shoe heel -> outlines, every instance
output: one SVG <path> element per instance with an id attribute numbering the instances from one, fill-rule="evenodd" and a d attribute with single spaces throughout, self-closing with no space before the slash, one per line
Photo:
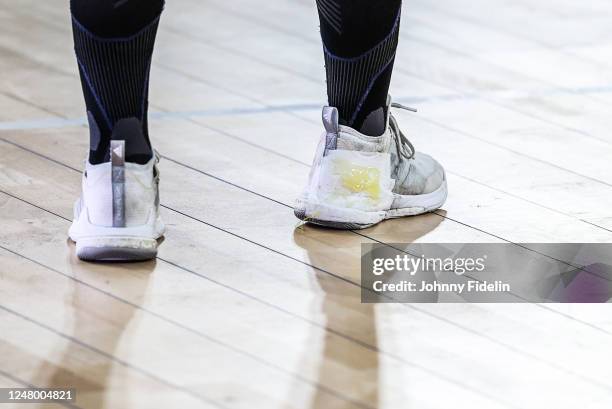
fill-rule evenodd
<path id="1" fill-rule="evenodd" d="M 357 229 L 366 227 L 379 222 L 385 218 L 385 211 L 390 208 L 393 201 L 392 189 L 394 181 L 389 178 L 390 158 L 388 154 L 373 152 L 361 152 L 342 150 L 330 150 L 321 160 L 311 178 L 310 184 L 304 197 L 298 200 L 295 211 L 295 216 L 302 220 L 331 227 L 347 229 Z"/>
<path id="2" fill-rule="evenodd" d="M 366 153 L 350 151 L 335 150 L 328 153 L 321 162 L 318 175 L 312 186 L 313 197 L 320 203 L 332 206 L 367 211 L 376 211 L 388 209 L 393 201 L 392 189 L 394 181 L 388 177 L 390 164 L 389 155 L 380 153 Z"/>

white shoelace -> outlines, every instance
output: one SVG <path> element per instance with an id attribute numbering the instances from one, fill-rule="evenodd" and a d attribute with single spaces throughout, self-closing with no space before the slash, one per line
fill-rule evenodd
<path id="1" fill-rule="evenodd" d="M 393 133 L 396 139 L 396 145 L 397 149 L 398 157 L 403 157 L 408 160 L 413 158 L 415 154 L 415 149 L 413 145 L 409 140 L 403 133 L 399 127 L 397 121 L 392 114 L 388 114 L 390 115 L 390 126 Z M 404 109 L 413 112 L 417 112 L 416 108 L 412 108 L 395 102 L 390 105 L 393 108 Z"/>

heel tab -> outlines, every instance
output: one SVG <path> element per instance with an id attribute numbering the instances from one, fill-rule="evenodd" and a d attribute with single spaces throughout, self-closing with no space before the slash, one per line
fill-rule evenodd
<path id="1" fill-rule="evenodd" d="M 110 148 L 111 154 L 111 162 L 112 166 L 124 166 L 125 162 L 125 140 L 112 140 Z"/>
<path id="2" fill-rule="evenodd" d="M 125 147 L 126 143 L 122 140 L 111 140 L 110 153 L 111 151 L 111 166 L 112 200 L 112 227 L 125 227 L 126 224 L 125 219 Z"/>
<path id="3" fill-rule="evenodd" d="M 339 129 L 339 116 L 338 109 L 334 107 L 324 106 L 322 112 L 322 121 L 327 132 L 330 133 L 338 133 Z"/>
<path id="4" fill-rule="evenodd" d="M 324 125 L 326 132 L 326 136 L 324 156 L 327 156 L 328 151 L 337 149 L 337 142 L 339 130 L 339 116 L 338 109 L 334 107 L 325 106 L 322 111 L 322 121 Z"/>

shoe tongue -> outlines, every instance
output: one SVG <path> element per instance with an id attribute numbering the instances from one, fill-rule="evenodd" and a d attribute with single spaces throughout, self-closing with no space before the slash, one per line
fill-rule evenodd
<path id="1" fill-rule="evenodd" d="M 339 129 L 339 114 L 337 108 L 327 106 L 323 108 L 322 115 L 322 120 L 327 133 L 338 133 Z"/>

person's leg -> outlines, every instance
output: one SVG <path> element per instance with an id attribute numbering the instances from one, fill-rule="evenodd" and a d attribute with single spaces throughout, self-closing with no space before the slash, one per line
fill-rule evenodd
<path id="1" fill-rule="evenodd" d="M 386 124 L 387 96 L 397 47 L 401 5 L 401 0 L 316 0 L 319 13 L 321 33 L 324 49 L 329 105 L 338 108 L 340 124 L 349 126 L 367 135 L 378 136 L 384 132 Z"/>
<path id="2" fill-rule="evenodd" d="M 158 156 L 154 155 L 148 135 L 147 120 L 149 74 L 159 18 L 164 5 L 164 0 L 70 0 L 75 50 L 86 105 L 90 131 L 90 151 L 83 175 L 82 194 L 75 204 L 74 219 L 68 234 L 76 244 L 76 256 L 83 260 L 94 261 L 119 260 L 142 260 L 154 258 L 157 252 L 158 240 L 164 233 L 164 225 L 159 214 L 159 173 L 157 169 Z"/>
<path id="3" fill-rule="evenodd" d="M 152 155 L 152 151 L 148 135 L 147 116 L 149 71 L 158 23 L 164 4 L 164 0 L 71 0 L 70 4 L 72 13 L 74 44 L 90 126 L 90 151 L 89 160 L 92 165 L 110 161 L 109 149 L 111 139 L 121 139 L 126 141 L 126 161 L 143 164 L 149 161 Z"/>
<path id="4" fill-rule="evenodd" d="M 389 111 L 391 107 L 413 109 L 392 103 L 388 93 L 398 40 L 401 0 L 316 0 L 319 12 L 326 67 L 329 106 L 323 107 L 322 118 L 325 131 L 318 146 L 306 188 L 296 202 L 294 213 L 301 220 L 329 227 L 344 229 L 359 229 L 369 227 L 386 219 L 422 214 L 440 208 L 447 198 L 447 187 L 444 169 L 435 159 L 416 150 L 399 128 L 397 121 Z"/>

